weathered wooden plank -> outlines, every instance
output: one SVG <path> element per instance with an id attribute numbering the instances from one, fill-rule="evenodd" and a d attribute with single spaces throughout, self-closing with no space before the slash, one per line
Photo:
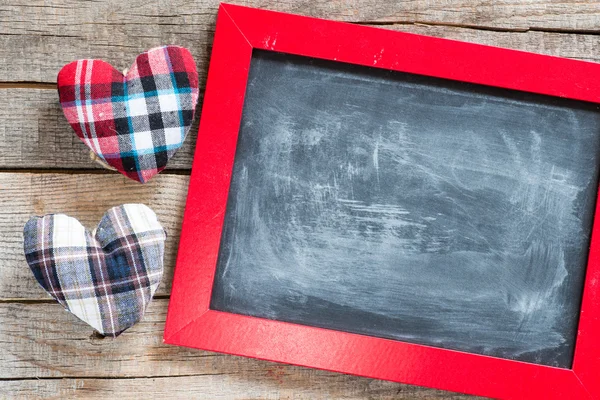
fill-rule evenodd
<path id="1" fill-rule="evenodd" d="M 0 298 L 48 299 L 48 295 L 37 284 L 24 258 L 22 230 L 24 225 L 31 216 L 60 212 L 78 218 L 89 230 L 95 227 L 106 210 L 113 206 L 125 203 L 144 203 L 153 209 L 168 233 L 165 251 L 165 273 L 157 294 L 166 294 L 170 292 L 172 276 L 189 177 L 178 175 L 160 175 L 143 185 L 115 173 L 107 174 L 42 174 L 20 173 L 0 173 L 0 254 Z"/>
<path id="2" fill-rule="evenodd" d="M 433 2 L 425 0 L 397 1 L 364 0 L 360 2 L 344 0 L 334 2 L 323 0 L 280 1 L 258 0 L 240 0 L 232 3 L 250 6 L 351 22 L 435 22 L 447 24 L 518 29 L 562 29 L 593 30 L 598 29 L 598 18 L 600 14 L 600 5 L 595 2 L 571 0 L 505 0 L 501 2 L 492 2 L 485 0 L 460 0 L 449 2 Z M 114 32 L 119 37 L 148 32 L 144 26 L 152 29 L 159 27 L 167 33 L 196 33 L 190 28 L 208 26 L 205 21 L 213 19 L 220 2 L 216 0 L 203 0 L 188 2 L 184 0 L 156 1 L 133 0 L 125 3 L 115 0 L 82 3 L 76 0 L 44 1 L 13 0 L 0 8 L 0 22 L 10 22 L 0 33 L 56 35 L 63 37 L 81 37 L 87 32 L 81 32 L 85 25 L 96 25 L 99 33 L 108 34 L 114 26 L 132 25 L 127 32 Z M 26 26 L 31 22 L 36 22 L 36 26 Z M 180 29 L 168 29 L 170 25 Z M 104 39 L 97 35 L 97 40 Z"/>
<path id="3" fill-rule="evenodd" d="M 57 303 L 0 303 L 0 352 L 2 359 L 0 366 L 0 379 L 21 379 L 29 377 L 45 378 L 52 377 L 142 377 L 220 374 L 263 369 L 268 364 L 239 357 L 228 357 L 220 354 L 193 350 L 162 344 L 162 336 L 167 308 L 168 299 L 154 299 L 142 321 L 116 339 L 108 338 L 103 339 L 93 334 L 93 329 L 66 311 Z M 114 367 L 105 368 L 106 364 Z"/>
<path id="4" fill-rule="evenodd" d="M 192 2 L 177 0 L 168 2 L 139 0 L 125 2 L 118 0 L 83 2 L 74 0 L 62 1 L 35 1 L 19 0 L 0 4 L 0 81 L 17 81 L 54 82 L 58 71 L 65 64 L 77 58 L 102 58 L 121 69 L 128 67 L 137 53 L 156 45 L 173 43 L 189 47 L 198 62 L 201 75 L 205 74 L 219 0 L 203 0 Z M 598 32 L 600 28 L 600 3 L 571 0 L 558 1 L 510 0 L 499 2 L 463 0 L 450 2 L 434 2 L 423 0 L 393 2 L 376 0 L 354 1 L 346 0 L 333 2 L 325 0 L 282 1 L 248 0 L 237 3 L 301 14 L 352 22 L 403 23 L 426 23 L 526 31 L 530 29 Z"/>
<path id="5" fill-rule="evenodd" d="M 64 117 L 58 103 L 58 96 L 54 90 L 34 89 L 30 88 L 22 89 L 0 89 L 0 164 L 0 168 L 102 168 L 90 161 L 88 148 L 77 138 Z M 580 35 L 540 32 L 517 33 L 513 32 L 495 32 L 453 27 L 416 25 L 395 25 L 388 28 L 422 34 L 516 49 L 520 50 L 541 52 L 545 54 L 600 62 L 600 42 L 595 35 Z M 190 169 L 192 160 L 197 130 L 197 121 L 192 127 L 184 145 L 168 164 L 168 169 Z M 36 60 L 35 64 L 44 65 L 44 60 Z M 198 60 L 202 63 L 206 63 L 206 57 Z M 135 51 L 131 50 L 129 56 L 134 57 Z"/>
<path id="6" fill-rule="evenodd" d="M 552 32 L 533 31 L 523 32 L 503 32 L 466 28 L 418 24 L 398 25 L 385 26 L 385 28 L 432 36 L 439 37 L 519 50 L 595 62 L 600 62 L 600 43 L 597 35 L 585 34 L 575 34 Z"/>
<path id="7" fill-rule="evenodd" d="M 462 397 L 439 391 L 292 366 L 166 345 L 161 342 L 168 300 L 158 299 L 151 304 L 143 320 L 116 339 L 100 339 L 92 334 L 92 329 L 65 311 L 57 304 L 26 304 L 16 303 L 0 304 L 0 352 L 2 359 L 0 366 L 0 379 L 26 379 L 22 381 L 5 381 L 0 384 L 0 399 L 5 395 L 36 396 L 51 396 L 95 398 L 113 393 L 134 394 L 138 398 L 141 393 L 158 394 L 158 398 L 177 396 L 236 399 L 241 398 L 371 398 L 423 399 L 434 398 L 462 399 Z M 72 379 L 58 380 L 43 380 L 60 377 Z M 131 378 L 127 379 L 101 379 L 97 378 Z"/>
<path id="8" fill-rule="evenodd" d="M 0 396 L 5 394 L 12 399 L 75 399 L 102 400 L 113 398 L 137 400 L 141 398 L 176 399 L 244 400 L 257 399 L 327 400 L 332 399 L 357 400 L 432 400 L 436 399 L 455 400 L 474 400 L 478 398 L 469 396 L 382 381 L 319 372 L 314 374 L 298 372 L 290 373 L 283 367 L 273 367 L 265 370 L 253 371 L 235 375 L 213 375 L 159 378 L 117 379 L 78 379 L 38 380 L 34 379 L 2 382 L 0 389 Z"/>
<path id="9" fill-rule="evenodd" d="M 76 135 L 64 116 L 58 101 L 58 95 L 55 90 L 35 89 L 0 89 L 0 168 L 41 168 L 96 169 L 103 170 L 100 165 L 90 160 L 89 149 Z M 190 169 L 198 127 L 197 120 L 190 129 L 188 136 L 184 144 L 169 162 L 167 169 L 181 168 Z"/>

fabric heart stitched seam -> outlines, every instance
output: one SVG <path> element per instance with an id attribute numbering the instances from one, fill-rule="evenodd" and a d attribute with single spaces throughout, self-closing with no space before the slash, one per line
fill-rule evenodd
<path id="1" fill-rule="evenodd" d="M 89 59 L 78 60 L 64 66 L 59 73 L 57 80 L 60 103 L 68 121 L 80 139 L 101 159 L 129 178 L 144 183 L 165 168 L 168 161 L 182 145 L 193 120 L 195 107 L 198 99 L 198 74 L 193 58 L 187 49 L 177 46 L 164 46 L 152 49 L 139 55 L 125 76 L 103 60 Z"/>
<path id="2" fill-rule="evenodd" d="M 126 204 L 109 209 L 102 218 L 94 235 L 84 228 L 77 219 L 61 214 L 51 214 L 30 219 L 24 227 L 24 247 L 26 259 L 35 277 L 42 287 L 69 311 L 104 335 L 116 337 L 141 319 L 160 282 L 163 272 L 164 243 L 166 235 L 154 212 L 144 204 Z"/>

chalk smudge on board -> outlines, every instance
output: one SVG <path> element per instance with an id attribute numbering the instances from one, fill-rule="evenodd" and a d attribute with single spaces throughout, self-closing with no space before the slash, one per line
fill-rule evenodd
<path id="1" fill-rule="evenodd" d="M 598 176 L 600 115 L 592 105 L 397 73 L 386 72 L 264 52 L 254 52 L 211 307 L 227 311 L 568 368 L 571 363 Z"/>

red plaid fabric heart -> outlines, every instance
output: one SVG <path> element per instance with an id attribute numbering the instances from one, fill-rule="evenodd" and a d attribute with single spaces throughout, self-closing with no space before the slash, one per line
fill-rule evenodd
<path id="1" fill-rule="evenodd" d="M 193 120 L 195 107 L 198 99 L 198 76 L 194 60 L 187 49 L 176 46 L 165 46 L 152 49 L 138 56 L 125 76 L 103 60 L 88 59 L 78 60 L 64 66 L 59 73 L 57 78 L 59 97 L 64 114 L 80 139 L 102 160 L 129 178 L 144 183 L 165 168 L 168 161 L 182 145 Z"/>

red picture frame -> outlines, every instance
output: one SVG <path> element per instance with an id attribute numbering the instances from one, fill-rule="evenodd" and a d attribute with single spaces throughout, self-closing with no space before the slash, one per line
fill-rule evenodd
<path id="1" fill-rule="evenodd" d="M 184 218 L 173 286 L 164 336 L 166 343 L 293 364 L 465 393 L 501 398 L 580 399 L 600 398 L 600 231 L 597 216 L 594 221 L 573 364 L 571 370 L 432 347 L 211 310 L 209 306 L 238 135 L 252 50 L 261 49 L 529 92 L 600 103 L 600 64 L 572 60 L 356 25 L 225 4 L 220 4 L 196 150 Z"/>

